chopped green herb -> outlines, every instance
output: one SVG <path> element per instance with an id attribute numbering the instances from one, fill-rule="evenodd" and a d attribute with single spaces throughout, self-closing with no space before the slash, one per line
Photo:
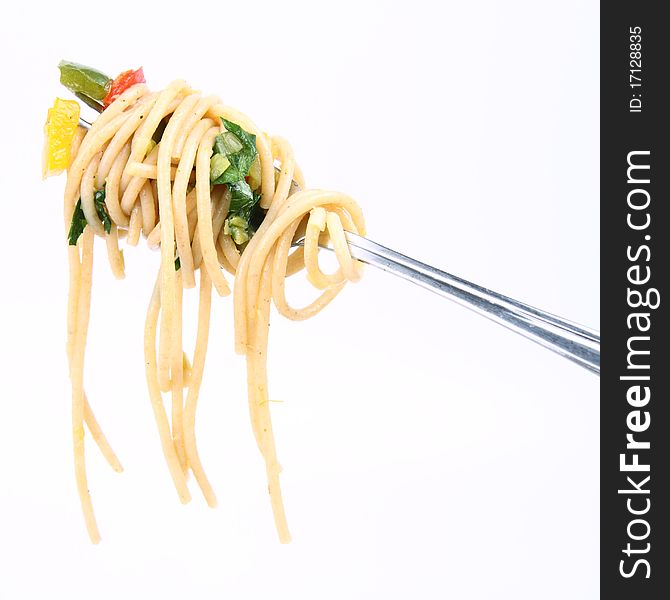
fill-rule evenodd
<path id="1" fill-rule="evenodd" d="M 168 115 L 161 120 L 157 128 L 152 136 L 152 140 L 157 144 L 159 143 L 166 128 L 169 121 L 170 116 Z"/>
<path id="2" fill-rule="evenodd" d="M 245 178 L 249 177 L 256 189 L 260 182 L 260 163 L 256 149 L 256 136 L 245 131 L 238 125 L 221 117 L 226 130 L 216 136 L 210 163 L 210 180 L 213 185 L 226 184 L 231 195 L 228 217 L 224 223 L 224 232 L 229 235 L 238 246 L 245 244 L 253 235 L 264 218 L 265 211 L 259 207 L 260 193 L 254 192 Z"/>
<path id="3" fill-rule="evenodd" d="M 81 197 L 76 204 L 68 234 L 68 241 L 69 245 L 76 245 L 79 238 L 82 234 L 87 224 L 87 220 L 81 205 Z M 96 212 L 102 223 L 106 233 L 110 233 L 112 222 L 105 204 L 105 187 L 104 189 L 95 191 L 94 202 Z"/>
<path id="4" fill-rule="evenodd" d="M 150 139 L 147 145 L 147 148 L 145 152 L 145 156 L 148 156 L 153 150 L 157 145 L 157 143 L 152 139 Z"/>
<path id="5" fill-rule="evenodd" d="M 111 226 L 112 222 L 106 207 L 105 203 L 106 191 L 104 186 L 103 189 L 95 192 L 94 198 L 94 202 L 97 214 L 101 221 L 103 225 L 105 232 L 109 234 L 111 231 Z"/>
<path id="6" fill-rule="evenodd" d="M 235 226 L 230 227 L 231 236 L 235 244 L 239 246 L 245 244 L 250 239 L 246 229 L 235 227 Z"/>
<path id="7" fill-rule="evenodd" d="M 229 166 L 217 177 L 210 180 L 214 184 L 233 184 L 244 180 L 247 175 L 252 164 L 257 155 L 256 146 L 256 136 L 245 131 L 238 125 L 221 117 L 226 130 L 215 137 L 213 160 L 215 155 L 222 155 L 230 162 Z"/>
<path id="8" fill-rule="evenodd" d="M 261 194 L 251 191 L 247 183 L 243 181 L 230 185 L 231 197 L 230 207 L 228 216 L 224 224 L 224 232 L 230 235 L 237 245 L 241 245 L 245 243 L 254 235 L 265 215 L 265 211 L 260 206 L 260 202 Z"/>
<path id="9" fill-rule="evenodd" d="M 229 131 L 225 131 L 218 135 L 215 140 L 215 147 L 219 154 L 227 155 L 239 153 L 243 148 L 243 144 L 237 137 L 235 134 Z"/>
<path id="10" fill-rule="evenodd" d="M 178 255 L 175 259 L 174 263 L 175 271 L 176 271 L 180 270 L 181 266 L 180 259 Z"/>
<path id="11" fill-rule="evenodd" d="M 229 188 L 231 193 L 231 200 L 229 210 L 230 213 L 240 213 L 253 205 L 255 201 L 254 194 L 248 184 L 244 180 L 229 184 Z"/>
<path id="12" fill-rule="evenodd" d="M 261 194 L 260 196 L 260 192 L 257 196 L 257 200 L 250 211 L 250 215 L 248 221 L 249 225 L 249 229 L 254 233 L 259 229 L 264 220 L 267 213 L 267 209 L 262 208 L 260 204 Z"/>
<path id="13" fill-rule="evenodd" d="M 257 155 L 250 167 L 248 175 L 246 179 L 250 186 L 252 190 L 257 189 L 261 184 L 261 166 L 260 161 Z"/>
<path id="14" fill-rule="evenodd" d="M 79 199 L 75 207 L 68 235 L 68 241 L 69 245 L 76 245 L 79 238 L 83 232 L 87 222 L 81 204 L 81 199 Z"/>
<path id="15" fill-rule="evenodd" d="M 216 153 L 211 157 L 210 164 L 210 180 L 213 181 L 219 178 L 229 166 L 230 164 L 229 160 L 222 154 Z"/>

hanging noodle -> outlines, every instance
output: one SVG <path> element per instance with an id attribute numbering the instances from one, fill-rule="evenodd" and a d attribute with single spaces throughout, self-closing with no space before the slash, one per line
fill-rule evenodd
<path id="1" fill-rule="evenodd" d="M 300 321 L 317 313 L 334 298 L 346 282 L 360 279 L 360 265 L 350 257 L 344 230 L 366 234 L 360 206 L 344 194 L 307 189 L 288 142 L 262 132 L 248 117 L 210 97 L 203 97 L 179 79 L 157 94 L 142 83 L 129 88 L 104 111 L 88 131 L 79 127 L 73 143 L 64 200 L 66 234 L 79 198 L 88 225 L 76 244 L 68 247 L 70 272 L 67 351 L 72 388 L 72 423 L 76 480 L 88 534 L 95 544 L 100 539 L 88 489 L 84 452 L 84 423 L 111 467 L 120 472 L 122 468 L 96 421 L 84 391 L 83 368 L 90 308 L 94 237 L 104 237 L 111 271 L 118 278 L 124 277 L 124 263 L 118 240 L 134 246 L 143 233 L 150 248 L 160 248 L 161 263 L 145 321 L 144 348 L 148 391 L 166 463 L 181 503 L 191 500 L 186 477 L 191 470 L 208 506 L 216 506 L 216 497 L 207 478 L 196 447 L 195 416 L 208 342 L 212 287 L 220 297 L 231 293 L 223 269 L 234 275 L 234 322 L 236 351 L 246 356 L 249 409 L 253 433 L 265 463 L 271 505 L 280 542 L 290 541 L 279 482 L 280 469 L 271 422 L 266 363 L 271 302 L 287 318 Z M 223 131 L 222 116 L 255 135 L 260 167 L 261 205 L 268 213 L 241 253 L 224 226 L 231 195 L 226 186 L 210 184 L 210 164 L 215 136 Z M 193 287 L 199 283 L 198 327 L 192 365 L 182 349 L 182 304 L 184 289 Z M 309 281 L 322 292 L 319 297 L 303 309 L 290 306 L 285 297 L 285 278 L 304 267 Z M 334 273 L 323 273 L 317 260 L 318 245 L 330 238 L 340 268 Z M 107 234 L 96 212 L 94 194 L 105 185 L 105 204 L 112 223 Z M 152 137 L 164 121 L 168 121 L 157 145 L 151 148 Z M 290 249 L 294 238 L 305 233 L 304 248 Z M 162 394 L 170 395 L 169 414 Z"/>

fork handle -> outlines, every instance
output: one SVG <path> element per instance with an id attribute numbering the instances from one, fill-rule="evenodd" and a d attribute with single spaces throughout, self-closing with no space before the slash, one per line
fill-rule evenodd
<path id="1" fill-rule="evenodd" d="M 345 232 L 352 257 L 391 273 L 451 300 L 519 334 L 599 375 L 600 371 L 600 334 L 595 331 L 492 291 L 425 264 L 350 232 Z"/>

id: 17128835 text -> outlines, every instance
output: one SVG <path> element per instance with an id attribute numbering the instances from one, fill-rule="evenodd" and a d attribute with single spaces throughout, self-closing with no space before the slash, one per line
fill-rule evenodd
<path id="1" fill-rule="evenodd" d="M 629 100 L 629 111 L 633 113 L 638 113 L 642 112 L 642 30 L 640 26 L 629 27 L 629 83 L 631 90 L 631 96 Z"/>

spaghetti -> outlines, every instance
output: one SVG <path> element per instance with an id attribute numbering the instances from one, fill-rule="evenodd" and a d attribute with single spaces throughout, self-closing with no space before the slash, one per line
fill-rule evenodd
<path id="1" fill-rule="evenodd" d="M 91 296 L 94 238 L 103 237 L 112 274 L 124 277 L 124 259 L 118 243 L 136 245 L 143 234 L 151 248 L 160 248 L 160 266 L 146 316 L 144 342 L 147 385 L 163 453 L 181 503 L 191 500 L 186 476 L 191 471 L 209 507 L 217 503 L 198 453 L 195 434 L 195 417 L 208 343 L 212 287 L 220 297 L 231 293 L 223 269 L 234 276 L 233 304 L 236 352 L 246 356 L 249 412 L 256 442 L 264 460 L 273 515 L 280 542 L 290 541 L 279 481 L 280 470 L 271 422 L 266 363 L 271 303 L 285 317 L 298 321 L 315 315 L 332 300 L 347 282 L 360 279 L 360 265 L 350 257 L 344 230 L 365 234 L 364 218 L 358 205 L 345 194 L 307 189 L 288 142 L 262 132 L 247 116 L 212 97 L 195 92 L 183 81 L 177 79 L 160 92 L 151 92 L 145 83 L 134 83 L 113 99 L 88 131 L 79 126 L 73 138 L 64 196 L 65 231 L 68 236 L 69 284 L 67 349 L 72 390 L 72 426 L 76 480 L 88 534 L 95 544 L 100 538 L 86 481 L 84 424 L 114 470 L 122 469 L 94 416 L 84 389 L 84 362 Z M 182 301 L 185 288 L 199 287 L 198 327 L 192 362 L 182 350 Z M 285 296 L 285 278 L 305 268 L 307 279 L 322 293 L 304 308 L 292 308 Z M 257 222 L 253 227 L 231 215 L 242 181 L 253 191 Z M 339 266 L 335 273 L 323 273 L 317 258 L 319 243 L 331 241 Z M 240 167 L 244 144 L 252 141 L 254 157 L 243 180 L 224 183 L 232 167 Z M 295 236 L 304 236 L 304 248 L 291 249 Z M 215 166 L 228 168 L 216 179 Z M 223 159 L 214 160 L 219 143 Z M 166 410 L 165 394 L 170 396 L 170 411 Z"/>

